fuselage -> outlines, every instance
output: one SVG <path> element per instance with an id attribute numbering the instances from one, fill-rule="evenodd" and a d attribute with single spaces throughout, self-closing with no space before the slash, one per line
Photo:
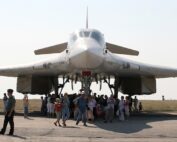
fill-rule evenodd
<path id="1" fill-rule="evenodd" d="M 96 30 L 90 29 L 81 29 L 71 34 L 70 41 L 69 39 L 68 45 L 70 62 L 73 67 L 80 69 L 87 70 L 91 70 L 95 69 L 99 67 L 103 64 L 104 56 L 105 42 L 104 37 L 102 33 Z"/>
<path id="2" fill-rule="evenodd" d="M 48 69 L 56 74 L 62 70 L 62 72 L 73 75 L 77 74 L 81 75 L 83 71 L 90 71 L 92 75 L 97 74 L 101 74 L 118 71 L 118 70 L 122 65 L 124 61 L 120 58 L 118 63 L 117 58 L 117 57 L 106 49 L 106 43 L 103 34 L 97 30 L 93 29 L 80 29 L 82 30 L 77 30 L 71 34 L 69 38 L 68 43 L 67 49 L 60 54 L 59 53 L 59 58 L 55 58 L 51 63 L 52 63 L 51 67 Z M 49 65 L 49 62 L 45 63 Z M 39 64 L 37 64 L 37 67 L 39 67 Z M 41 64 L 41 65 L 43 69 L 43 65 Z"/>

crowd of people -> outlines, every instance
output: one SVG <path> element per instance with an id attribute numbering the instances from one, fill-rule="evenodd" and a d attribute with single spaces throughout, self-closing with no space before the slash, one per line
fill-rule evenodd
<path id="1" fill-rule="evenodd" d="M 56 121 L 54 121 L 54 125 L 62 127 L 60 126 L 66 127 L 67 125 L 66 123 L 69 118 L 73 117 L 76 121 L 76 125 L 78 125 L 82 119 L 82 121 L 84 126 L 87 126 L 87 122 L 92 122 L 92 123 L 97 119 L 103 119 L 105 123 L 112 122 L 115 117 L 115 116 L 119 118 L 120 121 L 123 121 L 129 117 L 132 112 L 141 112 L 143 108 L 142 103 L 138 101 L 137 97 L 135 96 L 133 100 L 131 96 L 125 96 L 127 97 L 121 96 L 120 100 L 116 97 L 112 95 L 109 96 L 105 95 L 98 95 L 95 93 L 92 95 L 85 95 L 82 91 L 78 94 L 75 94 L 69 95 L 66 93 L 63 94 L 65 95 L 57 96 L 54 94 L 51 95 L 49 94 L 44 97 L 41 97 L 41 113 L 43 116 L 47 116 L 51 118 L 52 118 L 56 117 Z M 13 94 L 13 90 L 12 89 L 8 89 L 6 94 L 5 92 L 3 98 L 5 118 L 4 119 L 4 123 L 2 128 L 0 132 L 0 134 L 4 134 L 8 123 L 10 124 L 10 128 L 9 135 L 13 135 L 14 131 L 14 122 L 15 102 L 16 102 L 15 97 L 11 94 Z M 28 118 L 28 109 L 29 103 L 27 94 L 26 96 L 25 94 L 23 100 L 24 114 L 24 118 Z M 60 121 L 61 119 L 62 123 Z"/>
<path id="2" fill-rule="evenodd" d="M 105 123 L 110 122 L 112 122 L 115 117 L 118 117 L 120 121 L 123 121 L 129 117 L 132 112 L 141 112 L 143 108 L 141 102 L 139 102 L 136 96 L 133 98 L 129 96 L 124 97 L 122 95 L 120 100 L 112 95 L 109 96 L 105 95 L 98 95 L 95 93 L 92 95 L 85 95 L 84 92 L 80 92 L 79 94 L 75 94 L 69 95 L 66 93 L 60 97 L 59 96 L 55 96 L 55 94 L 50 95 L 50 94 L 45 96 L 45 98 L 41 96 L 41 114 L 52 118 L 56 116 L 58 118 L 57 119 L 54 123 L 54 125 L 59 126 L 66 126 L 66 121 L 71 117 L 73 117 L 76 121 L 76 125 L 78 125 L 82 118 L 83 126 L 87 126 L 86 122 L 94 122 L 95 119 L 99 119 L 99 118 L 103 119 Z M 61 125 L 60 120 L 61 118 L 62 122 L 62 125 Z"/>

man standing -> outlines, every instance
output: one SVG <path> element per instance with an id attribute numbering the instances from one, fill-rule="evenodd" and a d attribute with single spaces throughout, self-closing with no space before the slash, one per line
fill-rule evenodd
<path id="1" fill-rule="evenodd" d="M 13 94 L 13 90 L 12 89 L 8 89 L 7 91 L 8 99 L 6 107 L 6 109 L 4 121 L 3 127 L 0 132 L 0 134 L 4 135 L 4 133 L 5 133 L 8 122 L 9 122 L 10 126 L 10 130 L 9 135 L 13 135 L 14 131 L 14 122 L 13 117 L 14 119 L 14 113 L 15 105 L 16 101 L 13 95 L 11 94 Z"/>
<path id="2" fill-rule="evenodd" d="M 29 102 L 27 94 L 25 94 L 23 99 L 24 113 L 24 118 L 28 118 L 28 110 Z"/>
<path id="3" fill-rule="evenodd" d="M 134 106 L 135 112 L 138 112 L 138 100 L 136 96 L 135 95 L 134 102 Z"/>
<path id="4" fill-rule="evenodd" d="M 87 103 L 87 99 L 85 95 L 86 94 L 81 94 L 80 98 L 79 98 L 77 103 L 79 111 L 78 117 L 76 123 L 77 126 L 82 118 L 83 120 L 84 126 L 88 126 L 86 124 L 87 118 L 86 117 Z"/>

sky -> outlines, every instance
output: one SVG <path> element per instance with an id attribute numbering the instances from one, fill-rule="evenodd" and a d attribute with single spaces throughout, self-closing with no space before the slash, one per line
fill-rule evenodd
<path id="1" fill-rule="evenodd" d="M 97 0 L 32 0 L 28 1 L 20 0 L 0 0 L 0 67 L 8 65 L 15 65 L 29 63 L 50 57 L 53 55 L 37 56 L 34 55 L 34 50 L 46 47 L 64 42 L 68 40 L 70 34 L 77 29 L 85 28 L 86 11 L 86 7 L 89 6 L 89 28 L 99 29 L 104 34 L 106 41 L 140 51 L 140 55 L 137 57 L 126 57 L 141 62 L 155 65 L 159 65 L 177 68 L 177 0 Z M 140 96 L 139 99 L 161 99 L 163 94 L 166 99 L 177 99 L 177 78 L 170 78 L 168 79 L 161 79 L 157 80 L 157 93 L 149 96 Z M 7 88 L 12 88 L 16 91 L 16 78 L 0 77 L 0 99 Z M 99 92 L 99 86 L 93 88 L 93 90 L 99 93 L 106 94 L 111 94 L 107 86 L 105 86 L 103 91 Z M 73 92 L 70 88 L 69 83 L 63 90 L 72 93 L 78 92 L 79 84 L 75 88 Z M 24 96 L 16 92 L 15 93 L 16 98 L 21 98 Z M 40 98 L 40 96 L 29 96 L 29 98 Z"/>

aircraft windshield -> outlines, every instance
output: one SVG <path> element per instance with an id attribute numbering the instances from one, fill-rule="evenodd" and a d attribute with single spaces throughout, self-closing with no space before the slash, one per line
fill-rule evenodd
<path id="1" fill-rule="evenodd" d="M 81 31 L 80 33 L 79 31 L 79 36 L 82 37 L 89 37 L 90 33 L 89 31 Z"/>
<path id="2" fill-rule="evenodd" d="M 104 44 L 104 40 L 102 34 L 99 32 L 95 30 L 89 30 L 91 31 L 83 30 L 72 34 L 71 38 L 71 42 L 75 42 L 78 38 L 91 38 L 95 40 L 100 44 L 103 45 Z"/>
<path id="3" fill-rule="evenodd" d="M 91 37 L 100 43 L 102 43 L 103 39 L 102 40 L 102 35 L 98 32 L 94 31 L 91 33 Z"/>

